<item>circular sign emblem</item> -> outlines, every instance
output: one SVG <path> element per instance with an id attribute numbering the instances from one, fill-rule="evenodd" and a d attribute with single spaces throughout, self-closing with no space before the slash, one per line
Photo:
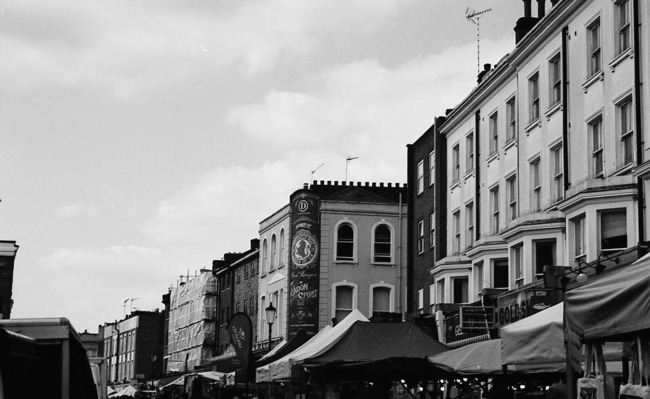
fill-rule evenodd
<path id="1" fill-rule="evenodd" d="M 318 251 L 318 247 L 314 236 L 307 231 L 304 230 L 297 233 L 293 240 L 292 247 L 292 260 L 296 266 L 305 266 L 312 262 L 317 255 Z"/>
<path id="2" fill-rule="evenodd" d="M 305 212 L 308 210 L 309 206 L 309 204 L 307 200 L 300 200 L 298 203 L 298 210 L 301 212 Z"/>

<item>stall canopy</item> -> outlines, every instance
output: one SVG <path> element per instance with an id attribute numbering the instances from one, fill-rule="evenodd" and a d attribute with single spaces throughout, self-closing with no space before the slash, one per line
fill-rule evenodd
<path id="1" fill-rule="evenodd" d="M 300 329 L 296 335 L 288 341 L 284 341 L 256 362 L 257 367 L 263 366 L 281 358 L 286 355 L 292 352 L 301 346 L 309 340 L 309 338 L 305 330 Z"/>
<path id="2" fill-rule="evenodd" d="M 584 339 L 595 339 L 623 335 L 650 328 L 650 253 L 629 266 L 604 274 L 565 294 L 566 314 L 567 321 Z"/>
<path id="3" fill-rule="evenodd" d="M 502 358 L 502 339 L 495 339 L 493 340 L 483 341 L 471 344 L 436 355 L 427 357 L 428 361 L 436 367 L 448 373 L 466 376 L 485 376 L 502 374 L 504 372 Z M 552 363 L 532 365 L 522 365 L 512 366 L 508 368 L 508 373 L 519 373 L 524 374 L 546 372 L 560 372 L 564 371 L 565 367 L 564 363 Z"/>
<path id="4" fill-rule="evenodd" d="M 294 351 L 275 361 L 266 365 L 256 369 L 256 382 L 266 382 L 276 380 L 287 379 L 291 377 L 291 369 L 293 365 L 301 363 L 326 351 L 340 340 L 341 338 L 354 323 L 358 321 L 368 322 L 368 319 L 359 311 L 355 309 L 346 317 L 333 327 L 328 326 L 323 329 L 304 344 Z"/>
<path id="5" fill-rule="evenodd" d="M 501 355 L 502 363 L 507 365 L 528 364 L 544 364 L 565 362 L 565 355 L 563 321 L 564 304 L 560 303 L 516 322 L 502 327 L 500 331 L 501 341 Z"/>
<path id="6" fill-rule="evenodd" d="M 448 348 L 429 335 L 412 322 L 400 323 L 369 323 L 357 322 L 349 330 L 343 338 L 335 345 L 325 352 L 306 361 L 309 371 L 316 374 L 326 374 L 329 378 L 338 375 L 347 379 L 354 379 L 373 380 L 381 378 L 390 378 L 394 380 L 414 377 L 413 372 L 418 371 L 429 373 L 433 370 L 425 359 L 423 355 L 441 353 L 449 350 Z"/>

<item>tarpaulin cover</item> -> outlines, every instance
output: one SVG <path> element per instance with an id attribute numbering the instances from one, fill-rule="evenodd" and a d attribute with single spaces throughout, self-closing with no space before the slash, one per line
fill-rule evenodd
<path id="1" fill-rule="evenodd" d="M 447 347 L 429 335 L 412 322 L 396 323 L 370 323 L 356 322 L 339 342 L 324 353 L 308 360 L 307 363 L 352 362 L 374 361 L 393 357 L 408 358 L 422 358 L 427 355 L 434 355 L 449 350 Z"/>
<path id="2" fill-rule="evenodd" d="M 582 286 L 566 292 L 565 296 L 566 316 L 570 326 L 586 339 L 595 339 L 626 334 L 650 328 L 650 253 L 629 266 L 602 275 L 587 282 Z"/>
<path id="3" fill-rule="evenodd" d="M 330 379 L 363 380 L 396 380 L 426 376 L 430 375 L 433 370 L 425 359 L 424 355 L 441 353 L 450 350 L 412 322 L 400 323 L 369 323 L 357 322 L 348 331 L 344 337 L 334 346 L 322 354 L 306 361 L 309 371 L 318 375 L 326 376 Z"/>
<path id="4" fill-rule="evenodd" d="M 300 329 L 296 335 L 288 341 L 283 341 L 272 350 L 263 357 L 256 362 L 256 366 L 259 367 L 270 363 L 292 352 L 304 344 L 309 338 L 305 330 Z"/>
<path id="5" fill-rule="evenodd" d="M 214 294 L 216 289 L 216 280 L 211 272 L 204 272 L 172 290 L 170 296 L 170 304 L 168 342 L 168 355 L 167 372 L 181 372 L 190 370 L 205 363 L 212 354 L 215 332 L 214 312 L 216 308 L 216 298 Z"/>
<path id="6" fill-rule="evenodd" d="M 286 379 L 291 376 L 291 369 L 294 364 L 300 363 L 309 358 L 317 356 L 336 344 L 340 339 L 353 324 L 359 320 L 367 322 L 368 320 L 361 312 L 355 309 L 334 327 L 327 326 L 316 334 L 311 339 L 294 351 L 271 363 L 256 369 L 256 382 L 266 382 L 275 380 Z"/>
<path id="7" fill-rule="evenodd" d="M 563 321 L 564 304 L 560 303 L 516 322 L 502 327 L 500 331 L 501 341 L 501 353 L 502 363 L 511 365 L 522 364 L 537 364 L 560 363 L 565 362 L 565 355 Z"/>
<path id="8" fill-rule="evenodd" d="M 503 367 L 501 355 L 502 339 L 494 339 L 471 344 L 436 355 L 427 357 L 428 360 L 435 366 L 447 372 L 460 375 L 475 376 L 503 374 Z M 508 373 L 528 373 L 551 372 L 559 372 L 564 371 L 565 367 L 564 363 L 548 363 L 550 364 L 530 365 L 526 366 L 522 365 L 508 368 Z"/>

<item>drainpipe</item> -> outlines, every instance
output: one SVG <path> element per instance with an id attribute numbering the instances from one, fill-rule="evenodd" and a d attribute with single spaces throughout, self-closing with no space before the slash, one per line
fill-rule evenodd
<path id="1" fill-rule="evenodd" d="M 568 140 L 569 128 L 569 99 L 568 58 L 568 47 L 567 40 L 569 33 L 567 25 L 562 30 L 562 52 L 561 56 L 562 60 L 562 76 L 563 80 L 562 91 L 563 123 L 562 142 L 563 140 L 562 149 L 563 165 L 564 187 L 565 194 L 570 185 L 569 172 L 569 144 Z"/>
<path id="2" fill-rule="evenodd" d="M 640 63 L 641 49 L 640 43 L 639 0 L 633 0 L 633 28 L 634 76 L 635 129 L 636 135 L 636 164 L 640 166 L 643 162 L 643 147 L 644 143 L 642 134 L 643 130 L 641 112 L 642 114 L 641 100 L 642 102 L 641 89 L 642 84 L 641 77 L 641 67 Z M 644 209 L 644 199 L 643 180 L 641 177 L 637 177 L 638 236 L 638 242 L 645 242 Z"/>
<path id="3" fill-rule="evenodd" d="M 404 299 L 402 297 L 402 266 L 403 268 L 402 259 L 402 243 L 401 239 L 402 233 L 402 194 L 400 191 L 399 195 L 398 216 L 398 230 L 396 239 L 397 239 L 397 272 L 398 307 L 397 312 L 402 313 Z"/>
<path id="4" fill-rule="evenodd" d="M 475 132 L 474 136 L 475 154 L 475 207 L 474 205 L 475 213 L 475 241 L 478 241 L 481 237 L 481 205 L 480 182 L 481 175 L 480 172 L 480 139 L 480 110 L 475 111 Z"/>

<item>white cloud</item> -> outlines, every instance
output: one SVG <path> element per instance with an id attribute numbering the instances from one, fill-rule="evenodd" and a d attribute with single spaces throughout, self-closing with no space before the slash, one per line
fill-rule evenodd
<path id="1" fill-rule="evenodd" d="M 99 214 L 99 207 L 95 205 L 91 205 L 76 203 L 62 206 L 55 211 L 56 217 L 63 219 L 81 217 L 94 216 Z"/>

